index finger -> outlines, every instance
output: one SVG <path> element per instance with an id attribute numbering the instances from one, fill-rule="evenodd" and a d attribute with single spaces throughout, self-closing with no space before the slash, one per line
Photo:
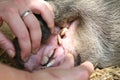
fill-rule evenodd
<path id="1" fill-rule="evenodd" d="M 53 34 L 54 30 L 54 14 L 52 9 L 48 3 L 44 1 L 38 1 L 40 2 L 33 5 L 29 5 L 32 7 L 30 7 L 33 12 L 37 14 L 40 14 L 41 16 L 47 24 Z M 48 5 L 49 5 L 49 6 L 48 7 Z"/>

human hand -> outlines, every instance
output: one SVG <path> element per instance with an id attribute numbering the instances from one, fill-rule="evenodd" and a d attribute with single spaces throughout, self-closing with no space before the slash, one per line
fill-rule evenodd
<path id="1" fill-rule="evenodd" d="M 31 13 L 29 15 L 21 17 L 25 11 L 30 10 L 35 13 L 40 14 L 46 22 L 51 30 L 52 33 L 54 29 L 54 20 L 53 22 L 54 15 L 52 9 L 49 5 L 49 4 L 42 0 L 1 0 L 0 3 L 0 25 L 4 21 L 9 25 L 11 29 L 18 39 L 19 45 L 20 45 L 21 53 L 22 60 L 25 61 L 28 59 L 32 49 L 34 53 L 39 49 L 41 40 L 41 29 L 38 21 L 35 16 Z M 11 41 L 5 37 L 5 36 L 1 31 L 0 33 L 0 47 L 6 51 L 10 57 L 14 57 L 15 55 L 15 50 L 13 45 Z"/>
<path id="2" fill-rule="evenodd" d="M 76 67 L 72 66 L 74 65 L 74 60 L 72 55 L 70 54 L 68 54 L 65 59 L 65 60 L 60 66 L 56 67 L 54 67 L 43 70 L 38 71 L 34 73 L 32 73 L 32 79 L 35 80 L 51 80 L 49 79 L 54 80 L 89 80 L 90 74 L 93 72 L 94 68 L 91 62 L 87 61 Z"/>
<path id="3" fill-rule="evenodd" d="M 30 73 L 26 71 L 21 70 L 17 70 L 17 69 L 6 66 L 2 64 L 0 64 L 0 79 L 3 80 L 89 80 L 89 77 L 93 70 L 93 65 L 89 62 L 87 61 L 76 67 L 74 67 L 74 60 L 72 55 L 71 54 L 67 54 L 67 56 L 66 56 L 64 61 L 60 66 L 48 68 L 43 70 L 36 71 L 32 73 Z M 4 73 L 6 74 L 3 74 Z"/>

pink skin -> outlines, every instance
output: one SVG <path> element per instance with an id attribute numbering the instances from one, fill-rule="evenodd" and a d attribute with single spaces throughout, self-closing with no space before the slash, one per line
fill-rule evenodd
<path id="1" fill-rule="evenodd" d="M 76 42 L 74 38 L 75 37 L 71 37 L 74 35 L 75 31 L 77 28 L 76 28 L 78 24 L 78 21 L 74 21 L 68 28 L 67 32 L 65 34 L 63 38 L 62 36 L 62 43 L 60 44 L 58 44 L 58 40 L 57 37 L 60 32 L 60 30 L 58 29 L 54 30 L 56 31 L 54 35 L 53 33 L 48 40 L 47 40 L 45 44 L 41 44 L 43 45 L 41 46 L 39 52 L 38 50 L 37 54 L 33 55 L 30 56 L 29 60 L 25 63 L 24 64 L 25 68 L 30 71 L 34 71 L 38 69 L 41 69 L 43 67 L 42 64 L 42 60 L 43 56 L 50 56 L 48 55 L 52 52 L 50 51 L 54 51 L 54 55 L 53 57 L 55 61 L 55 62 L 52 66 L 52 67 L 60 65 L 64 60 L 65 54 L 70 52 L 74 54 L 76 54 L 74 47 L 76 43 L 74 42 Z"/>

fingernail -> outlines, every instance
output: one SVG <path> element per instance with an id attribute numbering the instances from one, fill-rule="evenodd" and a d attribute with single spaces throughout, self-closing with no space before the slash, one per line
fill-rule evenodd
<path id="1" fill-rule="evenodd" d="M 49 62 L 46 67 L 51 67 L 55 62 L 55 60 L 53 60 Z"/>
<path id="2" fill-rule="evenodd" d="M 25 62 L 27 62 L 29 58 L 30 57 L 28 57 L 23 58 L 22 56 L 22 60 Z"/>
<path id="3" fill-rule="evenodd" d="M 46 56 L 44 56 L 42 60 L 42 64 L 46 64 L 48 62 L 49 58 Z"/>
<path id="4" fill-rule="evenodd" d="M 31 52 L 34 54 L 36 54 L 39 49 L 39 48 L 33 50 L 33 48 Z"/>
<path id="5" fill-rule="evenodd" d="M 7 50 L 8 55 L 12 58 L 15 57 L 15 52 L 13 50 L 9 49 L 10 50 Z"/>

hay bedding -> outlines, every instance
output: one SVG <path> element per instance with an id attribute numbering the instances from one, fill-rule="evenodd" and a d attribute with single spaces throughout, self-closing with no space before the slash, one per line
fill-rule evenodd
<path id="1" fill-rule="evenodd" d="M 92 74 L 90 77 L 90 80 L 120 80 L 120 67 L 118 66 L 113 66 L 111 67 L 106 68 L 99 70 L 101 69 L 96 69 Z M 0 49 L 0 62 L 1 62 L 14 67 L 17 68 L 21 69 L 21 67 L 19 66 L 20 65 L 15 62 L 10 63 L 12 62 L 11 61 L 6 54 L 5 52 L 4 54 L 4 51 Z M 13 39 L 14 36 L 10 34 L 12 34 L 9 29 L 8 29 L 6 24 L 3 24 L 4 28 L 3 30 L 1 26 L 0 30 L 1 30 L 11 39 Z"/>
<path id="2" fill-rule="evenodd" d="M 100 69 L 96 69 L 90 77 L 90 80 L 120 80 L 120 67 L 116 66 L 112 66 L 112 67 L 105 68 L 101 70 Z"/>

